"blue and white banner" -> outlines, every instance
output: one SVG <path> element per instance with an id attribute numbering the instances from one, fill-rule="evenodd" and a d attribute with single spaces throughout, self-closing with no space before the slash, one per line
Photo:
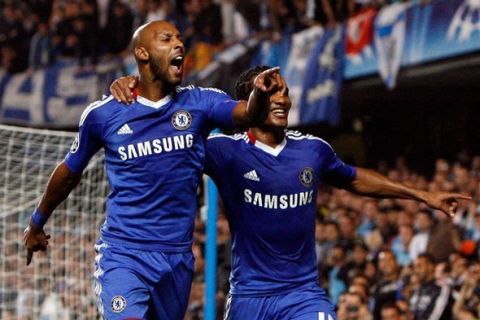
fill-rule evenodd
<path id="1" fill-rule="evenodd" d="M 344 44 L 345 30 L 343 26 L 337 26 L 336 28 L 330 29 L 326 29 L 320 40 L 317 43 L 308 59 L 304 76 L 303 89 L 300 100 L 300 124 L 311 124 L 328 121 L 333 126 L 337 125 L 339 118 L 339 97 L 343 74 L 343 64 L 345 56 L 345 48 Z"/>
<path id="2" fill-rule="evenodd" d="M 106 64 L 102 64 L 102 70 L 95 72 L 78 72 L 78 66 L 66 63 L 59 63 L 51 67 L 36 71 L 32 74 L 24 73 L 13 75 L 0 74 L 0 122 L 51 127 L 76 127 L 81 114 L 88 104 L 101 98 L 102 93 L 108 92 L 108 86 L 115 77 L 114 66 Z"/>
<path id="3" fill-rule="evenodd" d="M 402 3 L 395 3 L 380 10 L 375 21 L 375 33 L 374 38 L 378 61 L 378 66 L 380 75 L 388 88 L 392 89 L 395 87 L 397 75 L 400 67 L 404 47 L 406 24 L 406 9 L 408 8 L 408 4 Z"/>
<path id="4" fill-rule="evenodd" d="M 312 67 L 308 62 L 309 57 L 312 55 L 312 50 L 320 40 L 324 32 L 323 28 L 318 26 L 307 29 L 292 36 L 290 53 L 288 59 L 286 70 L 280 73 L 284 76 L 289 87 L 289 91 L 292 102 L 292 108 L 289 115 L 289 124 L 293 126 L 300 124 L 300 100 L 303 90 L 305 74 L 306 70 Z"/>
<path id="5" fill-rule="evenodd" d="M 401 4 L 394 4 L 383 9 L 378 14 L 376 18 L 376 40 L 387 40 L 376 45 L 373 59 L 365 59 L 355 62 L 347 61 L 344 76 L 347 79 L 370 75 L 380 71 L 392 87 L 395 70 L 400 62 L 400 67 L 414 65 L 480 51 L 480 0 L 435 0 L 428 4 L 422 5 L 409 2 Z M 399 42 L 403 42 L 402 54 L 398 55 L 400 47 Z M 388 38 L 389 33 L 394 39 L 395 44 Z M 382 30 L 383 38 L 379 35 Z M 390 13 L 386 16 L 385 11 Z"/>

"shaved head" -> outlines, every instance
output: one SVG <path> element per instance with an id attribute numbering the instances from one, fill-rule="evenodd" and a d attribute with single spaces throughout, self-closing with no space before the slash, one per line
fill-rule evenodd
<path id="1" fill-rule="evenodd" d="M 176 27 L 172 24 L 166 21 L 152 21 L 141 26 L 137 28 L 133 35 L 132 39 L 133 51 L 136 47 L 140 46 L 144 47 L 148 45 L 149 41 L 158 33 L 164 31 L 172 30 L 173 29 L 178 31 Z"/>
<path id="2" fill-rule="evenodd" d="M 170 92 L 175 86 L 180 84 L 182 79 L 184 53 L 185 49 L 180 32 L 174 25 L 166 21 L 153 21 L 139 27 L 134 33 L 132 39 L 133 53 L 137 63 L 141 77 L 153 81 L 159 81 L 158 85 Z"/>

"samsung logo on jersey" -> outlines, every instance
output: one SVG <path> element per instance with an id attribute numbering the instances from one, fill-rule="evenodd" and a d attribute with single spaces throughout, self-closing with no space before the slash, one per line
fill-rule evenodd
<path id="1" fill-rule="evenodd" d="M 304 206 L 311 203 L 313 199 L 313 190 L 297 193 L 285 195 L 276 195 L 264 194 L 257 192 L 254 193 L 251 189 L 244 189 L 244 201 L 247 203 L 264 208 L 271 209 L 286 209 L 295 208 L 298 206 Z"/>
<path id="2" fill-rule="evenodd" d="M 181 135 L 170 137 L 166 137 L 159 139 L 155 139 L 151 141 L 146 141 L 119 147 L 118 150 L 121 159 L 124 160 L 156 154 L 189 148 L 191 148 L 193 144 L 193 134 L 187 134 L 185 135 Z"/>

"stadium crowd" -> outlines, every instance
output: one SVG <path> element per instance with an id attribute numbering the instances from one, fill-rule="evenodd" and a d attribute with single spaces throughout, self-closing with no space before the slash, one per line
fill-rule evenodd
<path id="1" fill-rule="evenodd" d="M 133 31 L 142 24 L 155 20 L 167 20 L 173 22 L 183 34 L 185 44 L 190 53 L 186 66 L 187 72 L 202 70 L 213 58 L 214 54 L 231 44 L 253 36 L 265 37 L 278 40 L 284 34 L 298 31 L 316 24 L 331 26 L 348 18 L 366 6 L 378 7 L 396 1 L 390 0 L 235 0 L 216 1 L 210 0 L 31 0 L 19 1 L 8 0 L 0 2 L 0 68 L 10 73 L 34 70 L 45 67 L 61 59 L 78 61 L 80 71 L 93 71 L 101 59 L 124 58 Z"/>
<path id="2" fill-rule="evenodd" d="M 436 160 L 434 173 L 430 179 L 410 170 L 402 157 L 391 167 L 382 162 L 378 169 L 392 179 L 426 190 L 456 191 L 472 195 L 475 199 L 469 203 L 462 202 L 453 221 L 440 211 L 433 212 L 417 202 L 406 200 L 379 200 L 356 196 L 348 192 L 323 186 L 317 199 L 318 212 L 316 229 L 319 281 L 337 307 L 338 320 L 355 319 L 367 320 L 372 319 L 457 319 L 461 320 L 476 319 L 480 316 L 480 262 L 479 258 L 480 236 L 480 155 L 470 158 L 450 163 L 443 159 Z M 197 257 L 195 279 L 192 290 L 188 319 L 202 319 L 204 280 L 204 224 L 198 219 L 196 226 L 194 251 Z M 218 222 L 218 296 L 219 315 L 222 314 L 223 302 L 228 293 L 229 255 L 229 239 L 228 224 L 224 215 L 220 215 Z"/>

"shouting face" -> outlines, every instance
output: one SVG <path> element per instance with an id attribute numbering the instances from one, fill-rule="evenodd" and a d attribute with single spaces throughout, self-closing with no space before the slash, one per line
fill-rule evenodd
<path id="1" fill-rule="evenodd" d="M 134 38 L 135 56 L 140 65 L 148 65 L 153 79 L 160 81 L 167 86 L 175 86 L 181 83 L 183 72 L 184 50 L 184 46 L 181 35 L 177 28 L 173 25 L 167 22 L 161 21 L 156 21 L 147 24 L 139 28 L 135 33 Z"/>

